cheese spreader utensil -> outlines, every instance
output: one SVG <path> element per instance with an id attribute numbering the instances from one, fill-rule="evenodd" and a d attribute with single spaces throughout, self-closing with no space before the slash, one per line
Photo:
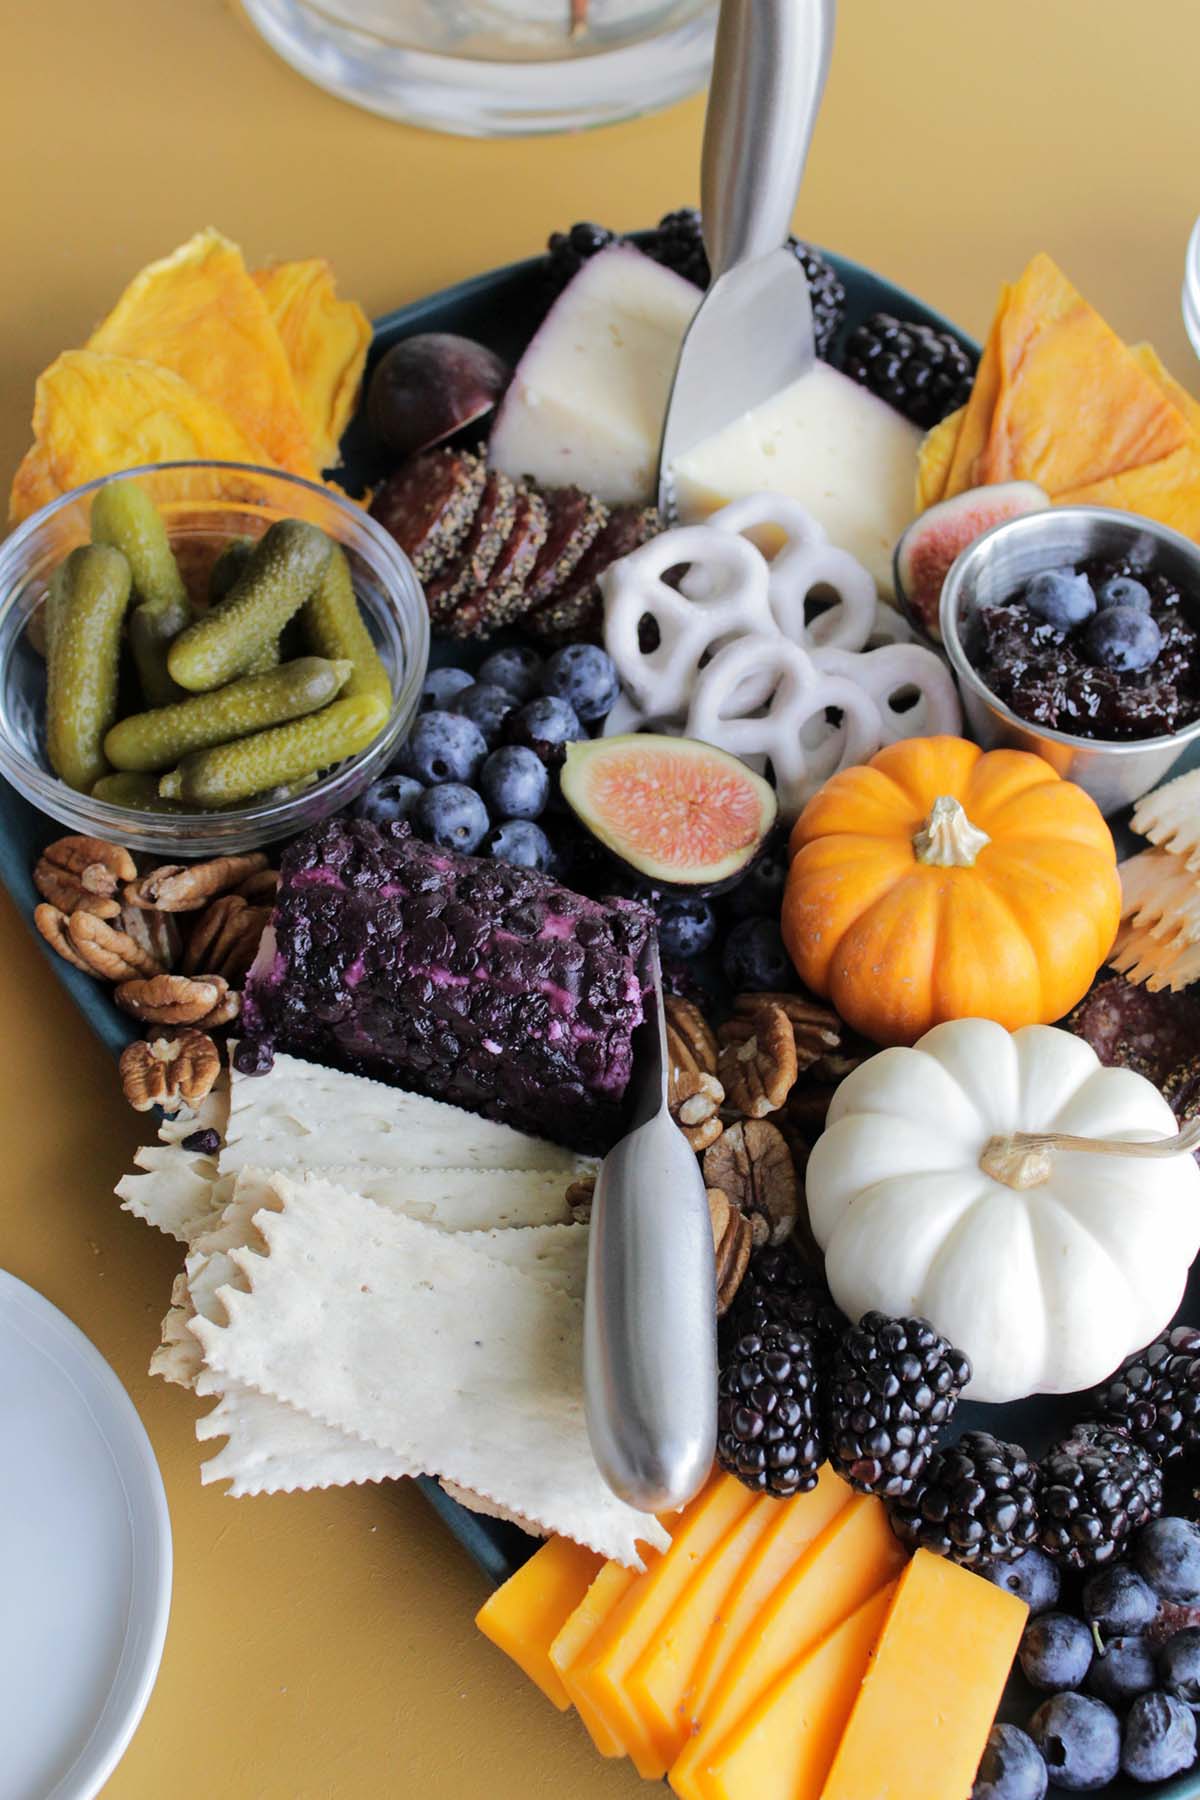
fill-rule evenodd
<path id="1" fill-rule="evenodd" d="M 805 271 L 786 241 L 826 76 L 834 32 L 835 0 L 722 0 L 706 119 L 701 176 L 701 211 L 712 280 L 684 338 L 669 401 L 659 459 L 659 507 L 669 524 L 678 518 L 673 467 L 680 457 L 803 375 L 816 361 L 811 301 Z"/>
<path id="2" fill-rule="evenodd" d="M 627 1503 L 646 1512 L 664 1512 L 685 1505 L 708 1477 L 715 1452 L 717 1363 L 715 1257 L 706 1191 L 698 1160 L 671 1116 L 668 1103 L 669 1059 L 658 952 L 649 951 L 645 1020 L 636 1032 L 630 1132 L 608 1153 L 599 1172 L 592 1204 L 584 1324 L 584 1386 L 587 1426 L 598 1467 L 609 1486 Z"/>

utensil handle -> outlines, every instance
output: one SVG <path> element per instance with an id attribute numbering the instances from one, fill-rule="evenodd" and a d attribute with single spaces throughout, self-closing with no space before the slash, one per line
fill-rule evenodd
<path id="1" fill-rule="evenodd" d="M 721 0 L 702 156 L 701 199 L 704 237 L 714 280 L 736 265 L 776 250 L 787 237 L 828 67 L 834 32 L 835 0 Z"/>

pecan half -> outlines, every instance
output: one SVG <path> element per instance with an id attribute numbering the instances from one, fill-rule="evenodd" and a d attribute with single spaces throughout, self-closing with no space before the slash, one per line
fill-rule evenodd
<path id="1" fill-rule="evenodd" d="M 175 1112 L 184 1107 L 195 1110 L 209 1093 L 221 1070 L 220 1052 L 212 1039 L 200 1030 L 188 1029 L 168 1037 L 158 1037 L 129 1044 L 122 1054 L 119 1066 L 125 1097 L 136 1110 L 145 1111 L 159 1105 L 165 1112 Z"/>
<path id="2" fill-rule="evenodd" d="M 102 918 L 115 918 L 121 909 L 117 891 L 120 883 L 136 879 L 136 866 L 130 853 L 121 846 L 88 835 L 69 835 L 56 840 L 46 847 L 34 868 L 33 879 L 39 895 L 63 912 L 85 911 Z"/>
<path id="3" fill-rule="evenodd" d="M 194 1024 L 214 1028 L 237 1014 L 237 996 L 231 994 L 226 981 L 220 976 L 191 977 L 175 974 L 159 974 L 147 979 L 128 980 L 117 986 L 114 997 L 119 1006 L 143 1022 L 158 1025 Z M 232 1012 L 226 1011 L 231 1000 L 235 1003 Z"/>
<path id="4" fill-rule="evenodd" d="M 164 865 L 129 883 L 124 890 L 126 902 L 131 905 L 169 912 L 197 910 L 213 898 L 234 888 L 268 866 L 265 854 L 255 852 L 239 855 L 229 855 L 190 865 Z"/>
<path id="5" fill-rule="evenodd" d="M 722 1189 L 732 1203 L 753 1222 L 753 1215 L 761 1215 L 769 1229 L 769 1241 L 775 1245 L 784 1241 L 795 1227 L 800 1208 L 800 1183 L 786 1140 L 774 1124 L 761 1118 L 737 1121 L 726 1129 L 722 1137 L 704 1153 L 703 1170 L 706 1186 Z"/>
<path id="6" fill-rule="evenodd" d="M 728 1310 L 737 1293 L 748 1266 L 752 1244 L 752 1231 L 750 1222 L 729 1200 L 723 1190 L 709 1187 L 707 1195 L 712 1226 L 716 1267 L 717 1316 L 722 1317 Z"/>
<path id="7" fill-rule="evenodd" d="M 90 975 L 96 973 L 74 946 L 68 931 L 68 915 L 55 905 L 48 902 L 42 902 L 34 908 L 33 918 L 37 930 L 58 955 L 81 971 Z"/>
<path id="8" fill-rule="evenodd" d="M 154 959 L 159 970 L 170 972 L 176 965 L 181 952 L 182 942 L 179 927 L 173 915 L 132 906 L 124 906 L 116 922 L 120 929 Z"/>
<path id="9" fill-rule="evenodd" d="M 140 977 L 152 977 L 162 972 L 162 965 L 131 936 L 113 923 L 85 911 L 76 911 L 67 918 L 67 932 L 75 949 L 93 974 L 107 981 L 121 982 Z"/>
<path id="10" fill-rule="evenodd" d="M 590 1219 L 595 1187 L 595 1176 L 585 1175 L 575 1179 L 567 1187 L 565 1199 L 575 1223 L 588 1223 Z"/>
<path id="11" fill-rule="evenodd" d="M 752 992 L 739 995 L 734 1002 L 735 1017 L 753 1020 L 762 1006 L 768 1004 L 782 1009 L 790 1021 L 794 1035 L 798 1072 L 802 1073 L 821 1058 L 837 1051 L 842 1044 L 844 1028 L 836 1012 L 803 995 L 792 993 Z"/>
<path id="12" fill-rule="evenodd" d="M 748 1017 L 736 1017 L 726 1022 L 720 1029 L 721 1048 L 717 1072 L 724 1087 L 728 1104 L 745 1117 L 759 1119 L 782 1106 L 796 1082 L 798 1065 L 793 1026 L 784 1008 L 772 1001 L 765 1001 Z"/>
<path id="13" fill-rule="evenodd" d="M 211 902 L 192 927 L 181 966 L 185 973 L 210 972 L 222 975 L 231 983 L 239 983 L 247 973 L 257 952 L 262 932 L 270 917 L 270 907 L 252 906 L 239 893 L 224 894 Z"/>
<path id="14" fill-rule="evenodd" d="M 669 995 L 664 998 L 669 1065 L 668 1092 L 670 1113 L 695 1152 L 700 1153 L 720 1137 L 723 1127 L 719 1114 L 726 1093 L 717 1075 L 718 1047 L 715 1037 L 698 1009 L 689 1001 Z"/>
<path id="15" fill-rule="evenodd" d="M 264 868 L 254 873 L 241 883 L 235 891 L 252 905 L 273 906 L 277 894 L 280 878 L 279 871 L 271 868 Z"/>

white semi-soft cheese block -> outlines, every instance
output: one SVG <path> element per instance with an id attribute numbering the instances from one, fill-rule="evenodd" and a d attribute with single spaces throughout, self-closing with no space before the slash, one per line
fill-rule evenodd
<path id="1" fill-rule="evenodd" d="M 680 518 L 694 522 L 733 500 L 764 490 L 790 496 L 810 510 L 835 544 L 863 562 L 886 597 L 893 594 L 892 553 L 896 541 L 912 517 L 920 431 L 883 402 L 839 372 L 819 361 L 806 375 L 681 457 L 674 466 Z"/>
<path id="2" fill-rule="evenodd" d="M 701 297 L 698 288 L 631 247 L 615 246 L 589 260 L 555 303 L 519 363 L 496 420 L 489 446 L 490 464 L 516 479 L 527 475 L 549 486 L 577 485 L 607 502 L 645 504 L 654 501 L 657 487 L 657 460 L 668 399 L 682 340 Z"/>

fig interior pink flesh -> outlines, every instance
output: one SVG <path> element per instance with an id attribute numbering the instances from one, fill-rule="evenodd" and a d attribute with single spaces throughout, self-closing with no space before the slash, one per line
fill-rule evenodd
<path id="1" fill-rule="evenodd" d="M 716 861 L 736 849 L 752 849 L 762 834 L 762 804 L 752 785 L 734 770 L 724 771 L 685 755 L 672 756 L 657 752 L 651 763 L 638 756 L 603 758 L 590 776 L 590 790 L 596 809 L 629 849 L 662 865 L 689 868 Z"/>

